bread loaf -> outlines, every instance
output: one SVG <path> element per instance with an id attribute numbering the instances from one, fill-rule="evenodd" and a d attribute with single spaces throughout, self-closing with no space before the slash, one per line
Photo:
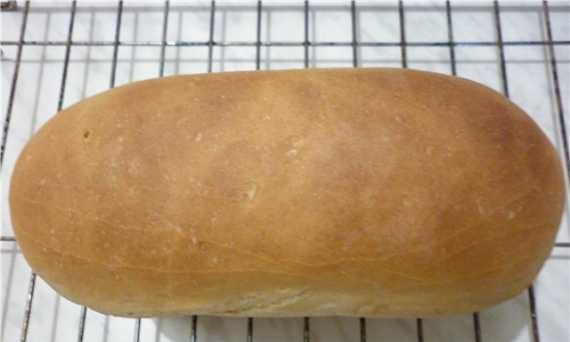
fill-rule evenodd
<path id="1" fill-rule="evenodd" d="M 495 91 L 471 81 L 427 72 L 394 69 L 326 70 L 228 73 L 170 77 L 133 83 L 91 97 L 58 113 L 28 143 L 15 166 L 10 193 L 11 214 L 17 240 L 30 266 L 63 296 L 101 312 L 124 316 L 151 316 L 167 314 L 201 314 L 251 316 L 304 316 L 333 315 L 396 317 L 445 315 L 479 310 L 515 296 L 531 284 L 551 250 L 563 209 L 564 187 L 560 162 L 550 141 L 523 111 Z"/>

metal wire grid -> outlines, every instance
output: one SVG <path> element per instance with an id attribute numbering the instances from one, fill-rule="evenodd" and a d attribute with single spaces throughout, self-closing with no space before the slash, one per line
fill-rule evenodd
<path id="1" fill-rule="evenodd" d="M 546 29 L 546 40 L 504 41 L 502 32 L 501 15 L 501 7 L 498 0 L 493 1 L 493 8 L 497 41 L 454 41 L 452 4 L 447 0 L 445 4 L 448 41 L 410 42 L 406 40 L 405 22 L 406 14 L 404 2 L 399 0 L 398 5 L 400 36 L 400 42 L 385 42 L 379 41 L 359 42 L 357 38 L 358 18 L 356 14 L 357 4 L 354 0 L 350 1 L 351 35 L 351 42 L 328 41 L 314 42 L 309 40 L 309 1 L 305 0 L 303 5 L 304 21 L 304 42 L 274 42 L 261 40 L 261 20 L 263 5 L 261 0 L 256 3 L 256 42 L 243 41 L 223 42 L 214 40 L 216 1 L 210 1 L 209 39 L 205 41 L 168 41 L 167 36 L 170 8 L 170 2 L 166 0 L 163 7 L 162 41 L 125 41 L 120 39 L 123 13 L 123 1 L 119 0 L 117 4 L 114 41 L 82 41 L 72 40 L 77 9 L 76 1 L 72 2 L 70 8 L 70 18 L 66 41 L 48 40 L 26 40 L 25 36 L 28 17 L 30 10 L 30 0 L 24 3 L 22 21 L 18 41 L 4 40 L 0 41 L 0 46 L 17 46 L 15 66 L 12 78 L 3 128 L 0 155 L 0 168 L 3 167 L 5 151 L 18 79 L 23 46 L 65 46 L 65 54 L 57 107 L 58 111 L 62 109 L 71 50 L 71 46 L 113 46 L 113 52 L 109 88 L 115 87 L 118 51 L 120 46 L 156 46 L 161 47 L 160 55 L 159 76 L 164 76 L 166 46 L 204 46 L 208 47 L 207 71 L 211 73 L 213 62 L 213 47 L 218 46 L 252 46 L 256 47 L 255 60 L 255 69 L 259 71 L 261 63 L 261 47 L 279 46 L 304 47 L 304 67 L 309 68 L 309 48 L 315 46 L 347 46 L 352 48 L 352 67 L 359 67 L 359 47 L 399 47 L 401 55 L 401 68 L 408 68 L 407 47 L 448 47 L 452 74 L 457 75 L 455 48 L 461 46 L 496 46 L 499 52 L 500 72 L 503 93 L 506 97 L 510 96 L 504 49 L 505 46 L 546 46 L 548 51 L 558 123 L 557 128 L 561 143 L 566 177 L 570 174 L 570 156 L 566 120 L 562 100 L 557 64 L 554 47 L 558 45 L 570 46 L 570 40 L 553 40 L 549 2 L 543 0 L 542 7 Z M 29 323 L 33 308 L 33 302 L 37 275 L 32 272 L 29 281 L 20 338 L 21 342 L 27 342 Z M 533 342 L 540 342 L 540 336 L 534 289 L 532 285 L 528 290 L 529 306 Z M 80 311 L 77 341 L 83 342 L 86 317 L 89 310 L 83 305 Z M 482 341 L 479 313 L 475 312 L 473 316 L 473 337 L 476 342 Z M 189 338 L 190 342 L 198 342 L 197 316 L 193 315 L 190 320 L 191 330 Z M 254 342 L 254 318 L 247 318 L 245 341 Z M 303 342 L 311 342 L 310 317 L 303 317 Z M 367 342 L 366 318 L 359 318 L 360 342 Z M 141 319 L 137 317 L 134 321 L 133 341 L 139 342 L 141 334 Z M 423 342 L 424 338 L 422 318 L 416 318 L 417 342 Z M 17 10 L 18 6 L 15 1 L 2 2 L 2 10 Z M 15 242 L 14 236 L 0 236 L 0 242 Z M 570 248 L 570 242 L 556 242 L 555 248 Z"/>

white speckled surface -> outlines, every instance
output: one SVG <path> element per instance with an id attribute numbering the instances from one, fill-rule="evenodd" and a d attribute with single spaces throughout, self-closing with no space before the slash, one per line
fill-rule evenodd
<path id="1" fill-rule="evenodd" d="M 8 183 L 14 162 L 31 133 L 56 112 L 64 62 L 65 46 L 26 46 L 23 51 L 2 171 L 2 236 L 12 236 L 7 199 Z M 547 47 L 539 45 L 505 46 L 507 78 L 512 100 L 530 113 L 561 151 L 560 129 Z M 542 342 L 570 341 L 570 248 L 555 248 L 535 284 L 539 330 Z M 33 300 L 27 341 L 78 341 L 80 307 L 60 297 L 38 277 Z M 14 242 L 0 242 L 2 265 L 2 300 L 1 341 L 19 341 L 24 313 L 30 270 Z M 109 87 L 113 50 L 113 46 L 95 47 L 73 45 L 63 99 L 66 106 Z M 532 341 L 528 295 L 524 293 L 515 299 L 480 313 L 482 342 Z M 453 25 L 455 42 L 495 42 L 497 37 L 492 2 L 488 1 L 453 2 Z M 542 5 L 539 1 L 501 2 L 501 19 L 504 41 L 544 41 L 546 37 Z M 448 38 L 444 1 L 405 1 L 406 38 L 408 42 L 445 42 Z M 265 1 L 262 14 L 261 40 L 275 42 L 302 42 L 304 38 L 303 2 L 293 1 L 276 3 Z M 400 42 L 400 31 L 397 1 L 383 1 L 379 3 L 357 2 L 358 41 Z M 351 30 L 350 1 L 319 3 L 311 1 L 309 40 L 314 41 L 351 42 Z M 256 2 L 217 2 L 214 36 L 215 41 L 256 41 Z M 460 45 L 455 48 L 458 75 L 484 83 L 498 90 L 502 89 L 498 49 L 495 45 L 481 46 Z M 209 37 L 210 2 L 183 3 L 173 1 L 169 16 L 167 40 L 206 42 Z M 161 41 L 163 20 L 162 3 L 125 1 L 121 31 L 121 41 Z M 81 2 L 78 6 L 73 41 L 114 41 L 116 2 Z M 70 16 L 69 3 L 38 2 L 31 5 L 25 37 L 26 41 L 65 40 Z M 116 77 L 117 85 L 159 75 L 160 47 L 120 46 Z M 135 320 L 104 316 L 88 310 L 83 341 L 96 342 L 133 341 Z M 472 315 L 423 320 L 424 342 L 475 341 Z M 140 340 L 145 342 L 190 341 L 190 318 L 142 319 Z M 208 46 L 166 47 L 165 74 L 206 72 L 208 63 Z M 359 320 L 352 318 L 320 318 L 311 320 L 311 342 L 359 341 Z M 198 317 L 198 342 L 246 340 L 246 319 Z M 303 341 L 303 319 L 254 319 L 254 341 Z M 417 341 L 416 320 L 367 319 L 367 341 Z M 451 74 L 449 46 L 407 47 L 408 67 Z M 255 69 L 256 51 L 254 46 L 213 47 L 213 71 Z M 303 68 L 305 51 L 302 46 L 261 47 L 261 69 Z M 310 67 L 351 67 L 353 62 L 351 45 L 310 47 L 309 51 Z M 401 67 L 401 51 L 399 46 L 361 46 L 358 50 L 359 65 L 363 67 L 386 66 Z M 2 122 L 4 122 L 15 64 L 17 46 L 2 44 Z M 570 45 L 566 43 L 555 46 L 559 79 L 568 130 Z M 570 8 L 568 2 L 551 2 L 551 17 L 554 40 L 568 42 L 570 38 Z M 1 13 L 2 41 L 17 41 L 22 18 L 22 3 L 19 11 Z M 565 215 L 558 237 L 558 241 L 568 241 L 570 228 Z"/>

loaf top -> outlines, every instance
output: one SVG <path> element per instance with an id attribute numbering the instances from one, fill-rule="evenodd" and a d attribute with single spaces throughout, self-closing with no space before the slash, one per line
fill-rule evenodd
<path id="1" fill-rule="evenodd" d="M 66 109 L 51 119 L 29 142 L 16 165 L 9 194 L 15 234 L 30 265 L 63 295 L 107 313 L 145 315 L 180 312 L 254 315 L 306 314 L 382 315 L 400 316 L 451 313 L 480 308 L 511 296 L 530 284 L 550 251 L 562 211 L 564 195 L 561 167 L 555 150 L 536 124 L 520 109 L 498 93 L 474 82 L 433 73 L 395 69 L 349 69 L 266 72 L 247 72 L 169 77 L 137 82 L 96 95 Z M 258 301 L 244 301 L 244 293 Z"/>

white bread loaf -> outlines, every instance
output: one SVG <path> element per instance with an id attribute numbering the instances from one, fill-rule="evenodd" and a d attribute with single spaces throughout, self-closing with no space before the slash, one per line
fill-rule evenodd
<path id="1" fill-rule="evenodd" d="M 248 72 L 170 77 L 133 83 L 97 95 L 61 111 L 32 138 L 19 158 L 11 183 L 10 202 L 16 238 L 31 267 L 63 296 L 101 312 L 127 316 L 150 316 L 166 314 L 201 314 L 251 316 L 337 315 L 399 317 L 451 314 L 479 310 L 515 296 L 531 284 L 551 250 L 563 208 L 564 190 L 561 166 L 554 148 L 538 127 L 522 110 L 494 91 L 471 81 L 427 72 L 393 69 L 349 69 L 269 72 Z"/>

